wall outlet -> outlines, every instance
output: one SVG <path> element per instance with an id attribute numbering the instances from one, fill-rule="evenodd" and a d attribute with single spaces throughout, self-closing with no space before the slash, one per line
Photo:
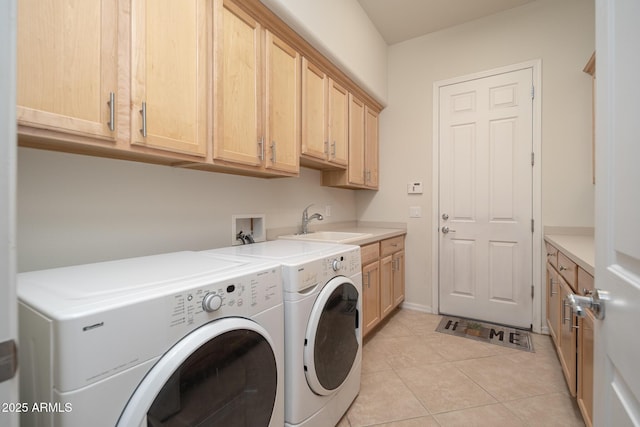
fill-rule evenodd
<path id="1" fill-rule="evenodd" d="M 332 205 L 325 205 L 325 212 L 324 216 L 327 217 L 331 217 L 332 213 Z"/>

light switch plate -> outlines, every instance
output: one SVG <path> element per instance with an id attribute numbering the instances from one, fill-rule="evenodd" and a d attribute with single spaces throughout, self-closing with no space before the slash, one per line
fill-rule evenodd
<path id="1" fill-rule="evenodd" d="M 418 218 L 422 217 L 421 208 L 420 206 L 413 206 L 409 208 L 409 217 L 412 218 Z"/>

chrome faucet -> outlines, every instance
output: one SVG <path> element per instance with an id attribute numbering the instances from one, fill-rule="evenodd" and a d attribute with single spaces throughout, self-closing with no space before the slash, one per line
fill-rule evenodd
<path id="1" fill-rule="evenodd" d="M 323 220 L 323 216 L 319 213 L 315 213 L 310 216 L 308 215 L 308 211 L 309 207 L 313 206 L 313 204 L 308 205 L 303 211 L 302 216 L 302 221 L 301 234 L 307 234 L 308 232 L 308 223 L 312 220 L 314 219 Z"/>

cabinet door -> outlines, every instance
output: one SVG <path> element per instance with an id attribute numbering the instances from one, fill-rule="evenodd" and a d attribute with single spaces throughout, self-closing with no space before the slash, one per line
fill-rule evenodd
<path id="1" fill-rule="evenodd" d="M 306 58 L 302 58 L 302 135 L 301 154 L 323 161 L 327 159 L 328 140 L 327 129 L 327 76 L 320 68 L 309 62 Z"/>
<path id="2" fill-rule="evenodd" d="M 560 293 L 559 293 L 561 304 L 561 321 L 559 333 L 559 340 L 558 353 L 561 364 L 568 386 L 571 395 L 576 397 L 576 337 L 577 337 L 575 325 L 576 325 L 576 318 L 571 307 L 565 300 L 566 296 L 573 293 L 571 289 L 564 279 L 560 277 Z"/>
<path id="3" fill-rule="evenodd" d="M 393 264 L 393 291 L 394 307 L 397 307 L 404 300 L 405 296 L 405 254 L 403 250 L 393 254 L 392 266 Z"/>
<path id="4" fill-rule="evenodd" d="M 214 101 L 214 160 L 222 160 L 261 168 L 266 148 L 262 131 L 261 52 L 261 28 L 258 22 L 230 1 L 214 0 Z"/>
<path id="5" fill-rule="evenodd" d="M 380 283 L 379 279 L 380 271 L 380 265 L 379 261 L 363 266 L 363 321 L 364 325 L 363 330 L 363 336 L 365 335 L 380 322 L 381 318 L 380 313 Z"/>
<path id="6" fill-rule="evenodd" d="M 266 31 L 266 89 L 265 140 L 268 145 L 268 155 L 266 161 L 266 168 L 295 173 L 299 172 L 300 118 L 300 55 L 296 50 L 268 31 Z"/>
<path id="7" fill-rule="evenodd" d="M 546 319 L 550 334 L 556 346 L 559 346 L 558 338 L 559 336 L 561 304 L 560 295 L 560 283 L 558 274 L 551 264 L 547 262 L 546 267 L 546 299 L 547 303 L 546 310 Z"/>
<path id="8" fill-rule="evenodd" d="M 347 165 L 348 148 L 349 98 L 349 94 L 347 90 L 329 78 L 329 88 L 328 92 L 329 100 L 329 135 L 328 139 L 329 147 L 328 160 L 333 163 L 341 165 Z"/>
<path id="9" fill-rule="evenodd" d="M 593 413 L 593 389 L 594 367 L 593 359 L 594 351 L 594 317 L 590 310 L 585 310 L 585 317 L 580 318 L 580 324 L 578 342 L 578 380 L 577 401 L 586 424 L 588 427 L 592 427 Z"/>
<path id="10" fill-rule="evenodd" d="M 131 50 L 132 68 L 131 97 L 131 144 L 205 157 L 207 149 L 207 0 L 193 0 L 176 2 L 156 0 L 132 0 L 132 46 Z"/>
<path id="11" fill-rule="evenodd" d="M 377 189 L 379 185 L 378 168 L 379 139 L 378 132 L 378 113 L 367 107 L 365 110 L 365 171 L 366 185 L 368 188 Z"/>
<path id="12" fill-rule="evenodd" d="M 363 102 L 350 93 L 349 98 L 349 152 L 348 175 L 348 180 L 350 184 L 361 185 L 365 185 L 365 107 Z"/>
<path id="13" fill-rule="evenodd" d="M 105 0 L 18 0 L 17 51 L 17 118 L 20 125 L 112 141 L 116 139 L 115 122 L 111 117 L 115 115 L 117 81 L 117 2 Z M 114 103 L 110 102 L 112 93 L 114 97 Z"/>
<path id="14" fill-rule="evenodd" d="M 393 258 L 390 254 L 389 256 L 385 257 L 380 260 L 380 306 L 381 318 L 385 318 L 390 313 L 394 306 L 393 265 L 392 266 Z"/>

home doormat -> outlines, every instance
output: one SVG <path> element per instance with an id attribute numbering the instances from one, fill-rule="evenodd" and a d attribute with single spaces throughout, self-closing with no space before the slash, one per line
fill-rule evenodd
<path id="1" fill-rule="evenodd" d="M 457 317 L 447 316 L 443 316 L 436 330 L 438 332 L 458 336 L 511 348 L 532 352 L 534 352 L 533 344 L 531 336 L 528 331 L 500 325 Z"/>

